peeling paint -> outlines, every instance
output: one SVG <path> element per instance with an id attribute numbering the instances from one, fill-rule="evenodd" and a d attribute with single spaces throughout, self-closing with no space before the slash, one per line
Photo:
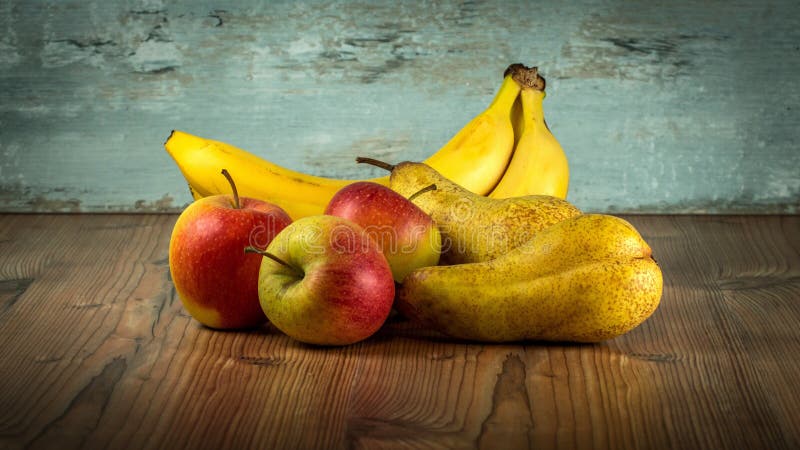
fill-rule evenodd
<path id="1" fill-rule="evenodd" d="M 9 42 L 5 39 L 0 40 L 0 64 L 8 66 L 12 66 L 17 64 L 22 58 L 17 49 L 13 44 Z"/>
<path id="2" fill-rule="evenodd" d="M 181 66 L 182 62 L 182 55 L 174 43 L 168 42 L 148 40 L 142 43 L 128 59 L 136 72 L 149 73 L 162 73 L 173 70 Z"/>
<path id="3" fill-rule="evenodd" d="M 46 41 L 41 53 L 42 67 L 46 69 L 52 69 L 61 67 L 78 62 L 85 62 L 90 65 L 96 67 L 102 66 L 103 62 L 103 47 L 115 45 L 112 41 L 94 41 L 84 42 L 71 39 Z"/>
<path id="4" fill-rule="evenodd" d="M 332 178 L 367 178 L 380 173 L 354 164 L 351 159 L 362 154 L 392 161 L 425 159 L 493 99 L 504 67 L 513 62 L 538 65 L 549 82 L 545 109 L 549 125 L 569 156 L 571 171 L 569 199 L 584 210 L 623 212 L 727 212 L 792 213 L 798 211 L 800 157 L 796 129 L 800 119 L 799 71 L 800 16 L 796 5 L 784 0 L 770 6 L 754 3 L 729 4 L 578 2 L 532 8 L 528 2 L 512 0 L 501 5 L 470 1 L 441 1 L 420 6 L 402 2 L 241 2 L 222 5 L 205 1 L 164 1 L 48 3 L 46 7 L 21 0 L 9 0 L 0 10 L 0 211 L 79 212 L 177 212 L 191 200 L 179 171 L 163 150 L 163 141 L 172 128 L 232 143 L 286 167 Z"/>
<path id="5" fill-rule="evenodd" d="M 397 136 L 392 139 L 383 136 L 378 135 L 374 136 L 358 138 L 352 142 L 339 148 L 335 151 L 331 151 L 324 154 L 319 153 L 320 145 L 331 146 L 330 137 L 325 145 L 318 142 L 314 145 L 305 145 L 302 151 L 306 165 L 316 172 L 325 176 L 352 179 L 363 179 L 386 175 L 382 170 L 373 167 L 355 163 L 356 157 L 366 155 L 380 160 L 392 162 L 398 162 L 408 159 L 404 154 L 407 150 L 410 139 L 408 136 Z M 331 167 L 336 167 L 335 172 L 331 171 Z M 326 139 L 318 135 L 318 139 Z"/>
<path id="6" fill-rule="evenodd" d="M 175 206 L 173 206 L 174 198 L 165 193 L 160 199 L 149 201 L 141 199 L 136 201 L 133 208 L 134 211 L 149 212 L 171 212 L 175 210 Z"/>
<path id="7" fill-rule="evenodd" d="M 62 199 L 57 199 L 47 198 L 43 196 L 37 196 L 25 202 L 30 212 L 43 212 L 47 213 L 58 212 L 62 212 L 75 213 L 82 212 L 81 207 L 81 200 L 76 198 Z"/>

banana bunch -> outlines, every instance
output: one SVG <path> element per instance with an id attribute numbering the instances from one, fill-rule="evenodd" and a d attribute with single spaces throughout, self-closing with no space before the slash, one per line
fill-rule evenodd
<path id="1" fill-rule="evenodd" d="M 543 194 L 566 198 L 568 175 L 567 161 L 561 148 L 545 124 L 542 106 L 545 82 L 536 69 L 514 64 L 507 69 L 497 94 L 489 106 L 469 122 L 440 149 L 423 162 L 448 179 L 476 194 L 496 198 L 504 198 L 535 194 Z M 240 195 L 269 201 L 281 207 L 294 219 L 322 213 L 333 195 L 343 187 L 358 180 L 345 180 L 320 177 L 302 173 L 280 166 L 227 143 L 203 138 L 175 129 L 164 144 L 186 179 L 194 199 L 229 192 L 229 183 L 218 174 L 223 167 L 234 175 Z M 389 185 L 389 177 L 367 180 L 385 185 Z"/>
<path id="2" fill-rule="evenodd" d="M 544 118 L 543 101 L 545 97 L 545 80 L 538 73 L 538 69 L 515 64 L 509 67 L 506 72 L 511 74 L 521 87 L 518 101 L 520 105 L 512 110 L 512 123 L 514 127 L 516 139 L 515 149 L 505 172 L 497 185 L 488 196 L 494 198 L 509 198 L 530 195 L 548 195 L 564 199 L 567 195 L 569 176 L 568 161 L 562 148 L 549 129 Z"/>

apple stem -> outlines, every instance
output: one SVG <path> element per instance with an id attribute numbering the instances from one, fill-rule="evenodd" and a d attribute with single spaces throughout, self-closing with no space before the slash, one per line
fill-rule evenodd
<path id="1" fill-rule="evenodd" d="M 357 163 L 364 163 L 372 165 L 381 168 L 390 172 L 394 170 L 395 166 L 391 164 L 375 159 L 367 157 L 357 157 L 356 160 Z"/>
<path id="2" fill-rule="evenodd" d="M 251 246 L 244 247 L 244 253 L 256 253 L 268 258 L 285 267 L 291 270 L 301 277 L 305 274 L 300 270 L 293 266 L 271 253 Z"/>
<path id="3" fill-rule="evenodd" d="M 412 201 L 420 195 L 430 191 L 437 190 L 437 188 L 436 184 L 431 184 L 421 189 L 409 197 L 408 198 L 409 201 Z"/>
<path id="4" fill-rule="evenodd" d="M 234 202 L 234 209 L 241 209 L 240 201 L 237 189 L 232 177 L 226 169 L 222 169 L 221 173 L 227 179 L 231 186 L 233 192 Z"/>

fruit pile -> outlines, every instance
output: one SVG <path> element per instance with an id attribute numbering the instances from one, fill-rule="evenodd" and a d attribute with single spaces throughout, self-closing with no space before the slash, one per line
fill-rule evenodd
<path id="1" fill-rule="evenodd" d="M 393 308 L 401 314 L 452 337 L 483 342 L 535 340 L 593 342 L 614 338 L 635 328 L 656 311 L 662 292 L 662 275 L 648 245 L 632 225 L 616 216 L 584 213 L 566 200 L 569 174 L 565 153 L 546 125 L 543 110 L 545 81 L 536 69 L 517 64 L 509 66 L 494 101 L 426 161 L 391 164 L 362 156 L 357 162 L 375 165 L 390 172 L 389 176 L 363 181 L 328 179 L 291 171 L 230 145 L 174 130 L 164 145 L 187 180 L 195 201 L 182 212 L 173 229 L 169 250 L 170 272 L 184 307 L 198 322 L 215 329 L 253 328 L 268 320 L 284 333 L 302 342 L 324 345 L 346 345 L 364 340 L 381 328 Z"/>

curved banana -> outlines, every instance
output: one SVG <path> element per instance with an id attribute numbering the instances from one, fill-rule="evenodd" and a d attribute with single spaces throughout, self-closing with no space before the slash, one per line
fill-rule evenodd
<path id="1" fill-rule="evenodd" d="M 545 96 L 544 88 L 545 82 L 536 72 L 536 68 L 531 68 L 534 77 L 524 82 L 519 97 L 522 105 L 523 121 L 522 131 L 507 169 L 499 183 L 489 195 L 493 198 L 504 198 L 531 195 L 550 195 L 565 199 L 568 191 L 569 173 L 568 162 L 563 150 L 546 125 L 542 103 Z"/>
<path id="2" fill-rule="evenodd" d="M 338 190 L 356 180 L 342 180 L 314 176 L 290 170 L 270 162 L 244 150 L 223 142 L 198 137 L 175 129 L 164 144 L 167 151 L 173 158 L 186 179 L 194 199 L 199 199 L 207 196 L 230 193 L 230 185 L 220 172 L 225 167 L 235 180 L 239 195 L 268 201 L 282 207 L 293 220 L 310 215 L 321 214 L 329 201 Z M 388 186 L 388 176 L 370 180 Z"/>
<path id="3" fill-rule="evenodd" d="M 347 180 L 318 177 L 287 169 L 227 143 L 203 138 L 175 130 L 163 145 L 175 161 L 187 181 L 194 199 L 230 192 L 229 183 L 219 172 L 225 167 L 234 177 L 240 195 L 265 200 L 282 207 L 294 220 L 309 215 L 321 214 L 334 194 L 343 187 L 358 180 Z M 514 135 L 510 117 L 512 108 L 521 87 L 507 74 L 498 92 L 488 108 L 473 119 L 438 151 L 424 162 L 471 191 L 483 195 L 488 194 L 500 179 L 508 164 L 513 150 Z M 368 180 L 388 186 L 389 177 Z"/>
<path id="4" fill-rule="evenodd" d="M 487 195 L 501 178 L 509 163 L 514 145 L 514 133 L 511 117 L 512 108 L 520 91 L 520 86 L 507 71 L 502 84 L 495 98 L 488 108 L 469 122 L 438 151 L 423 162 L 433 168 L 446 178 L 479 195 Z"/>

